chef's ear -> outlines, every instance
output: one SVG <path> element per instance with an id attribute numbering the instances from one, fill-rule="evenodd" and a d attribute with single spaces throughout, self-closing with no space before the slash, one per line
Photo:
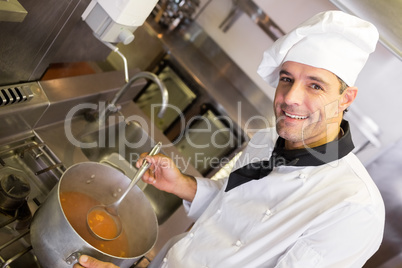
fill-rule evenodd
<path id="1" fill-rule="evenodd" d="M 355 99 L 357 95 L 358 89 L 357 87 L 347 87 L 341 95 L 340 103 L 340 107 L 339 107 L 342 112 L 348 108 L 353 102 Z"/>

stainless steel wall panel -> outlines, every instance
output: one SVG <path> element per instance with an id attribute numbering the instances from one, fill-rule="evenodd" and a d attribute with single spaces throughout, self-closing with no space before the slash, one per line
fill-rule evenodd
<path id="1" fill-rule="evenodd" d="M 4 106 L 0 106 L 0 141 L 9 137 L 32 130 L 43 114 L 46 110 L 49 105 L 49 102 L 44 92 L 37 82 L 30 83 L 15 85 L 11 85 L 7 87 L 13 88 L 14 87 L 28 87 L 32 94 L 30 97 L 31 99 L 26 101 L 11 103 Z"/>

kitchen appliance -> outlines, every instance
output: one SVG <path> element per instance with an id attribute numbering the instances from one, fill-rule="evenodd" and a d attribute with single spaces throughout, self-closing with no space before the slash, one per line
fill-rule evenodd
<path id="1" fill-rule="evenodd" d="M 93 35 L 91 30 L 81 18 L 82 14 L 89 4 L 90 0 L 61 0 L 57 1 L 51 0 L 32 1 L 28 0 L 14 0 L 12 1 L 0 1 L 0 10 L 2 5 L 8 5 L 19 2 L 28 13 L 21 22 L 16 22 L 0 21 L 1 34 L 0 43 L 0 85 L 7 85 L 24 82 L 35 81 L 40 80 L 43 76 L 50 64 L 89 61 L 100 61 L 105 59 L 111 51 Z M 20 12 L 19 16 L 22 20 L 22 15 Z"/>
<path id="2" fill-rule="evenodd" d="M 137 0 L 122 0 L 118 1 L 102 0 L 92 0 L 85 11 L 82 15 L 83 20 L 88 24 L 98 38 L 103 41 L 113 43 L 121 42 L 125 44 L 128 44 L 135 39 L 133 33 L 137 27 L 141 26 L 154 8 L 158 0 L 149 0 L 145 1 Z"/>
<path id="3" fill-rule="evenodd" d="M 65 168 L 58 160 L 45 144 L 33 132 L 31 134 L 16 138 L 11 142 L 6 142 L 7 145 L 0 145 L 0 177 L 8 179 L 8 183 L 14 183 L 15 186 L 19 185 L 19 190 L 14 189 L 11 196 L 6 196 L 9 198 L 3 204 L 0 210 L 0 261 L 1 267 L 41 267 L 33 253 L 29 235 L 29 226 L 33 215 L 38 208 L 45 200 L 48 194 L 52 188 L 58 181 Z M 9 185 L 3 185 L 10 190 Z"/>

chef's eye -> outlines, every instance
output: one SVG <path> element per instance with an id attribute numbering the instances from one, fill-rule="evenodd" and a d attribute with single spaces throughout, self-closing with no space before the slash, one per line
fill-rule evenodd
<path id="1" fill-rule="evenodd" d="M 292 79 L 288 77 L 280 77 L 280 81 L 287 82 L 292 82 Z"/>
<path id="2" fill-rule="evenodd" d="M 316 90 L 322 90 L 322 87 L 316 84 L 312 84 L 311 87 Z"/>

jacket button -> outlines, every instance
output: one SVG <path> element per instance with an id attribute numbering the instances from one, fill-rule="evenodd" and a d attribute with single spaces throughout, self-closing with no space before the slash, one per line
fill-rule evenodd
<path id="1" fill-rule="evenodd" d="M 268 216 L 272 215 L 272 213 L 268 208 L 265 212 L 265 215 Z"/>
<path id="2" fill-rule="evenodd" d="M 299 176 L 299 178 L 305 180 L 307 177 L 307 175 L 303 173 L 300 173 Z"/>
<path id="3" fill-rule="evenodd" d="M 273 214 L 271 210 L 269 209 L 267 209 L 263 214 L 263 216 L 261 221 L 264 222 L 271 217 L 272 213 Z"/>
<path id="4" fill-rule="evenodd" d="M 242 246 L 242 242 L 239 240 L 237 241 L 236 241 L 235 245 L 238 247 Z"/>

